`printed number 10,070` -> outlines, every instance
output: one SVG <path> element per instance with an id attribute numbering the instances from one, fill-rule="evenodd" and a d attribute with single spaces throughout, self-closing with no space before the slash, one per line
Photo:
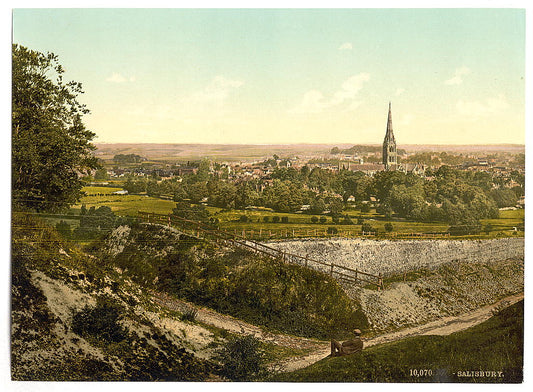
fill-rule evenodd
<path id="1" fill-rule="evenodd" d="M 410 369 L 410 376 L 413 377 L 430 377 L 433 375 L 433 371 L 430 369 Z"/>

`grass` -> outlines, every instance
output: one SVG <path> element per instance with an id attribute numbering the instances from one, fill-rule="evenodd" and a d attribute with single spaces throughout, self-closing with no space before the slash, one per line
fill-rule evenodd
<path id="1" fill-rule="evenodd" d="M 304 369 L 271 377 L 268 381 L 333 382 L 456 382 L 479 383 L 520 383 L 523 378 L 523 300 L 501 311 L 485 322 L 466 330 L 446 336 L 422 336 L 405 339 L 397 342 L 373 346 L 357 355 L 324 359 Z M 480 370 L 500 373 L 490 373 L 489 377 L 472 376 L 461 372 Z"/>
<path id="2" fill-rule="evenodd" d="M 108 195 L 104 196 L 84 196 L 79 203 L 72 208 L 78 212 L 82 205 L 85 204 L 88 209 L 93 206 L 96 208 L 103 206 L 109 206 L 115 214 L 125 216 L 136 216 L 139 210 L 163 214 L 170 214 L 177 204 L 172 201 L 141 195 Z"/>
<path id="3" fill-rule="evenodd" d="M 273 232 L 274 238 L 286 235 L 291 238 L 293 229 L 301 232 L 301 236 L 312 236 L 315 229 L 319 232 L 319 236 L 324 236 L 324 231 L 333 224 L 330 216 L 326 216 L 327 223 L 312 223 L 311 218 L 318 215 L 287 213 L 279 213 L 267 208 L 263 208 L 255 210 L 226 210 L 216 207 L 207 206 L 210 215 L 217 218 L 221 229 L 239 232 L 252 230 L 257 231 L 261 230 L 265 235 L 269 230 Z M 152 212 L 160 214 L 170 214 L 175 207 L 176 203 L 170 200 L 165 200 L 144 195 L 118 195 L 106 194 L 102 196 L 85 196 L 73 209 L 77 214 L 83 203 L 89 208 L 93 206 L 97 208 L 103 205 L 109 206 L 117 215 L 128 216 L 136 216 L 138 211 Z M 345 212 L 355 224 L 360 216 L 365 222 L 369 223 L 381 233 L 385 233 L 385 224 L 389 223 L 393 224 L 393 232 L 399 234 L 447 232 L 449 225 L 442 222 L 414 222 L 396 218 L 386 219 L 372 210 L 365 214 L 357 210 L 351 209 Z M 515 234 L 513 228 L 523 224 L 524 209 L 500 211 L 500 218 L 494 219 L 485 219 L 481 221 L 482 229 L 488 224 L 492 224 L 492 231 L 488 234 L 483 232 L 475 236 L 463 236 L 464 239 L 474 239 L 519 236 L 524 236 L 522 231 Z M 356 224 L 350 225 L 334 225 L 339 231 L 339 236 L 344 235 L 349 236 L 359 234 L 362 226 Z M 120 188 L 94 187 L 85 187 L 89 189 L 100 189 L 111 190 Z M 241 215 L 247 216 L 249 222 L 239 222 Z M 272 223 L 272 218 L 276 216 L 280 218 L 280 223 Z M 282 216 L 288 218 L 288 223 L 281 223 Z M 268 217 L 268 224 L 263 221 L 264 217 Z"/>
<path id="4" fill-rule="evenodd" d="M 106 194 L 111 194 L 114 192 L 122 190 L 124 188 L 118 187 L 117 187 L 95 186 L 86 186 L 82 188 L 82 191 L 86 193 L 88 195 L 101 194 L 108 195 Z"/>

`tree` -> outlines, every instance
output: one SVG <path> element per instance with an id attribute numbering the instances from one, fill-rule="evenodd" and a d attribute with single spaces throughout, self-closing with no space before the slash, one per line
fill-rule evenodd
<path id="1" fill-rule="evenodd" d="M 393 225 L 389 222 L 385 224 L 384 227 L 387 232 L 392 232 L 393 230 Z"/>
<path id="2" fill-rule="evenodd" d="M 108 178 L 107 170 L 104 168 L 102 168 L 97 170 L 94 176 L 94 179 L 98 181 L 107 180 Z"/>
<path id="3" fill-rule="evenodd" d="M 83 194 L 81 190 L 83 184 L 78 174 L 87 174 L 90 170 L 98 168 L 97 159 L 91 154 L 95 148 L 90 142 L 96 134 L 86 129 L 82 121 L 82 116 L 90 111 L 76 99 L 83 92 L 81 84 L 73 81 L 63 82 L 63 69 L 58 60 L 57 56 L 52 53 L 45 54 L 14 44 L 12 48 L 12 194 L 14 205 L 39 211 L 56 211 L 64 209 L 78 201 Z"/>

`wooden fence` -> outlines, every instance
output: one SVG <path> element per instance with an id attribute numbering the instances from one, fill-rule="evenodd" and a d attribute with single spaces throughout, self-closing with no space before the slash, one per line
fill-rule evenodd
<path id="1" fill-rule="evenodd" d="M 375 275 L 333 263 L 328 263 L 308 257 L 308 255 L 303 256 L 283 251 L 261 243 L 236 233 L 210 227 L 202 223 L 174 216 L 138 211 L 139 220 L 150 223 L 154 223 L 165 224 L 169 226 L 176 226 L 183 232 L 189 235 L 217 243 L 222 243 L 244 248 L 276 259 L 280 259 L 286 262 L 313 268 L 329 274 L 341 280 L 352 283 L 366 283 L 376 286 L 378 290 L 383 290 L 383 279 L 381 274 Z"/>

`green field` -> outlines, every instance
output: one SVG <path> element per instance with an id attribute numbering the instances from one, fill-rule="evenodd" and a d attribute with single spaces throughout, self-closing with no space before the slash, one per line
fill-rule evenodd
<path id="1" fill-rule="evenodd" d="M 104 195 L 111 194 L 114 192 L 122 190 L 124 188 L 118 187 L 97 186 L 86 186 L 82 188 L 82 191 L 86 193 L 87 195 L 104 194 Z"/>
<path id="2" fill-rule="evenodd" d="M 88 208 L 93 207 L 97 208 L 101 206 L 109 206 L 117 215 L 126 216 L 136 216 L 138 211 L 144 211 L 162 214 L 170 214 L 175 207 L 176 203 L 172 201 L 155 198 L 144 195 L 108 195 L 104 196 L 84 196 L 79 203 L 72 208 L 76 210 L 79 210 L 83 204 Z"/>
<path id="3" fill-rule="evenodd" d="M 345 212 L 352 220 L 354 225 L 333 224 L 331 217 L 326 216 L 327 221 L 323 224 L 310 222 L 313 215 L 296 213 L 278 213 L 266 208 L 250 210 L 226 210 L 216 207 L 207 207 L 209 214 L 218 219 L 220 228 L 233 232 L 239 233 L 253 231 L 254 236 L 258 235 L 260 230 L 263 234 L 270 232 L 273 237 L 287 237 L 296 236 L 324 236 L 328 227 L 335 226 L 339 232 L 337 236 L 356 236 L 361 230 L 361 226 L 356 224 L 359 217 L 377 229 L 379 233 L 385 233 L 385 223 L 391 223 L 393 227 L 393 233 L 401 234 L 447 232 L 448 224 L 441 222 L 433 222 L 427 223 L 407 221 L 403 219 L 386 219 L 372 210 L 368 213 L 362 213 L 356 210 L 349 210 Z M 88 208 L 92 207 L 109 206 L 117 215 L 126 216 L 136 216 L 138 211 L 151 212 L 161 214 L 170 214 L 177 204 L 173 201 L 142 195 L 119 195 L 105 194 L 101 196 L 85 196 L 73 209 L 75 213 L 79 213 L 82 203 Z M 463 238 L 487 238 L 511 236 L 523 236 L 523 231 L 514 232 L 514 228 L 523 225 L 524 209 L 500 211 L 500 219 L 486 219 L 481 221 L 483 229 L 487 224 L 493 225 L 489 235 L 484 232 L 476 236 L 469 236 Z M 99 190 L 117 190 L 121 188 L 95 187 L 86 187 L 96 193 L 104 194 Z M 280 222 L 274 224 L 271 219 L 276 216 L 280 218 Z M 281 223 L 281 217 L 288 217 L 288 223 Z M 247 222 L 241 222 L 240 219 L 244 214 L 247 218 Z M 264 222 L 264 217 L 268 217 L 269 222 Z"/>

